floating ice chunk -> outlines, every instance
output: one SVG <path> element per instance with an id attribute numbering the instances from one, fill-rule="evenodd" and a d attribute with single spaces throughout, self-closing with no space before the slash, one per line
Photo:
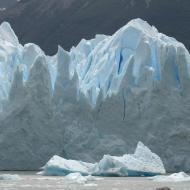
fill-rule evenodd
<path id="1" fill-rule="evenodd" d="M 168 176 L 159 175 L 159 176 L 150 177 L 148 178 L 156 182 L 183 182 L 190 181 L 190 176 L 183 172 L 179 172 L 181 173 L 175 173 Z"/>
<path id="2" fill-rule="evenodd" d="M 72 174 L 68 174 L 65 178 L 65 180 L 69 183 L 85 184 L 89 182 L 91 182 L 101 180 L 101 178 L 97 178 L 93 176 L 89 175 L 90 176 L 82 176 L 81 173 L 70 173 Z M 92 185 L 91 183 L 87 185 L 92 186 L 90 185 L 95 186 L 97 185 L 95 184 Z"/>
<path id="3" fill-rule="evenodd" d="M 139 142 L 136 150 L 134 154 L 127 154 L 121 157 L 112 156 L 108 155 L 105 155 L 102 160 L 98 163 L 93 164 L 80 161 L 71 160 L 67 160 L 58 156 L 54 156 L 43 168 L 42 175 L 57 175 L 64 176 L 70 173 L 74 173 L 78 172 L 82 175 L 106 176 L 151 176 L 161 174 L 165 174 L 164 166 L 160 158 L 156 154 L 151 152 L 143 143 Z"/>
<path id="4" fill-rule="evenodd" d="M 15 174 L 14 175 L 10 174 L 1 174 L 0 176 L 0 180 L 13 180 L 13 181 L 17 180 L 21 180 L 22 179 L 19 175 Z"/>
<path id="5" fill-rule="evenodd" d="M 84 184 L 88 182 L 86 181 L 88 181 L 86 177 L 83 176 L 79 173 L 72 173 L 70 174 L 69 174 L 64 178 L 68 181 L 67 182 L 71 183 Z"/>
<path id="6" fill-rule="evenodd" d="M 94 164 L 84 162 L 80 161 L 72 160 L 67 160 L 58 156 L 53 156 L 53 158 L 49 160 L 47 164 L 43 167 L 44 171 L 40 174 L 47 175 L 64 176 L 69 174 L 71 173 L 75 173 L 79 172 L 83 175 L 87 175 L 92 172 L 91 171 L 91 170 L 94 166 Z"/>

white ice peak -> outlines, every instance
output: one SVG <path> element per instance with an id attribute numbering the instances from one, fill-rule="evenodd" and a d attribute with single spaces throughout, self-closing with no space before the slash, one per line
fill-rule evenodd
<path id="1" fill-rule="evenodd" d="M 59 73 L 58 65 L 64 64 L 65 71 L 61 74 L 68 75 L 68 79 L 72 77 L 76 72 L 78 75 L 78 91 L 83 93 L 89 100 L 92 106 L 95 106 L 100 92 L 102 92 L 104 98 L 118 93 L 121 88 L 142 88 L 151 89 L 155 81 L 158 82 L 165 80 L 168 85 L 174 88 L 183 90 L 186 78 L 189 78 L 190 64 L 190 56 L 184 45 L 176 40 L 158 32 L 156 28 L 151 26 L 146 22 L 140 19 L 136 19 L 131 21 L 111 36 L 97 35 L 93 40 L 82 40 L 77 46 L 72 48 L 70 52 L 66 52 L 60 46 L 57 54 L 51 57 L 46 55 L 36 44 L 27 44 L 23 46 L 19 43 L 17 38 L 9 24 L 5 22 L 0 25 L 0 101 L 8 99 L 12 81 L 14 77 L 14 73 L 18 67 L 23 73 L 23 83 L 27 82 L 30 71 L 34 64 L 38 56 L 44 56 L 45 60 L 44 64 L 48 67 L 51 78 L 52 90 L 52 95 L 57 76 Z"/>

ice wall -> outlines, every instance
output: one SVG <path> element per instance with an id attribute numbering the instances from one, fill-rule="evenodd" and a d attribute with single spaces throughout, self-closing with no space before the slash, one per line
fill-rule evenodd
<path id="1" fill-rule="evenodd" d="M 151 26 L 146 22 L 140 19 L 135 19 L 111 36 L 98 35 L 93 39 L 88 41 L 84 39 L 68 53 L 59 46 L 57 54 L 51 57 L 46 55 L 37 45 L 32 44 L 20 45 L 17 38 L 8 23 L 1 23 L 0 28 L 0 101 L 1 110 L 0 117 L 0 151 L 0 169 L 9 169 L 26 170 L 37 169 L 51 157 L 56 154 L 69 159 L 74 159 L 92 162 L 99 160 L 105 154 L 120 155 L 133 151 L 137 142 L 142 141 L 162 158 L 168 171 L 176 171 L 181 170 L 190 171 L 189 148 L 189 139 L 190 135 L 189 120 L 190 107 L 188 106 L 189 98 L 190 55 L 186 48 L 176 40 L 158 32 L 156 28 Z"/>

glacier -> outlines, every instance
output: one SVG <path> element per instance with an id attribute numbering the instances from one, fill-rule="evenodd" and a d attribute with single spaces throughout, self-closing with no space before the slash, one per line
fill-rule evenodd
<path id="1" fill-rule="evenodd" d="M 158 32 L 155 27 L 140 19 L 134 19 L 128 23 L 111 36 L 97 35 L 91 40 L 82 39 L 80 43 L 68 52 L 59 46 L 57 55 L 49 56 L 37 45 L 30 43 L 22 46 L 9 23 L 5 22 L 0 25 L 0 150 L 0 170 L 36 170 L 45 163 L 54 155 L 58 155 L 67 159 L 78 160 L 94 163 L 101 159 L 105 154 L 120 156 L 134 151 L 137 143 L 141 141 L 154 152 L 161 157 L 168 172 L 190 171 L 189 149 L 190 139 L 189 115 L 190 111 L 189 101 L 190 81 L 190 55 L 184 45 L 175 39 Z"/>
<path id="2" fill-rule="evenodd" d="M 67 176 L 72 173 L 74 174 L 77 173 L 84 176 L 90 175 L 95 176 L 111 176 L 124 177 L 128 176 L 132 177 L 137 176 L 135 177 L 142 176 L 152 176 L 160 174 L 165 174 L 166 172 L 162 161 L 159 156 L 154 153 L 147 147 L 141 142 L 139 142 L 136 149 L 134 154 L 126 154 L 120 157 L 116 156 L 105 155 L 98 163 L 88 163 L 80 161 L 73 160 L 69 160 L 62 158 L 58 156 L 53 156 L 47 163 L 44 167 L 42 167 L 43 171 L 38 174 L 44 175 Z"/>

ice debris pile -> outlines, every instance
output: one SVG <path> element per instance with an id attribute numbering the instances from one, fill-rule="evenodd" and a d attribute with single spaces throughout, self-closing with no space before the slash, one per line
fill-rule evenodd
<path id="1" fill-rule="evenodd" d="M 43 167 L 43 171 L 39 174 L 48 175 L 65 176 L 71 173 L 79 173 L 84 176 L 90 175 L 99 176 L 118 176 L 122 177 L 127 176 L 153 176 L 159 174 L 165 174 L 166 172 L 163 164 L 160 157 L 150 151 L 143 143 L 139 142 L 137 146 L 136 150 L 134 154 L 127 154 L 121 157 L 106 155 L 97 163 L 91 164 L 93 163 L 88 163 L 80 161 L 71 160 L 67 160 L 58 156 L 55 156 L 47 162 L 47 164 Z"/>
<path id="2" fill-rule="evenodd" d="M 183 172 L 179 172 L 181 173 L 176 173 L 166 176 L 163 175 L 151 177 L 149 179 L 154 181 L 157 182 L 185 182 L 190 181 L 190 176 Z"/>
<path id="3" fill-rule="evenodd" d="M 190 127 L 190 107 L 188 103 L 190 99 L 190 56 L 188 51 L 182 43 L 157 31 L 157 29 L 141 19 L 136 19 L 131 21 L 111 36 L 98 35 L 92 40 L 83 40 L 68 52 L 59 47 L 56 55 L 48 56 L 35 44 L 29 44 L 21 45 L 10 25 L 5 22 L 0 25 L 0 128 L 1 132 L 0 139 L 0 170 L 37 170 L 43 163 L 48 161 L 52 156 L 57 154 L 65 158 L 75 160 L 82 160 L 89 163 L 94 163 L 102 158 L 106 154 L 119 156 L 127 152 L 133 152 L 138 141 L 142 141 L 161 157 L 168 172 L 185 171 L 190 171 L 189 147 Z M 100 164 L 108 160 L 118 162 L 119 158 L 105 156 Z M 101 165 L 99 167 L 96 171 L 101 172 Z M 108 168 L 107 172 L 111 172 Z"/>

